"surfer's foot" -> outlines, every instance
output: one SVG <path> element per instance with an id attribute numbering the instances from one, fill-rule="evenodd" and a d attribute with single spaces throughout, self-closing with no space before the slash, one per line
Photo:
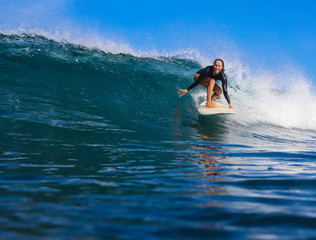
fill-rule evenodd
<path id="1" fill-rule="evenodd" d="M 214 108 L 218 105 L 216 103 L 212 102 L 210 104 L 206 104 L 206 108 Z"/>

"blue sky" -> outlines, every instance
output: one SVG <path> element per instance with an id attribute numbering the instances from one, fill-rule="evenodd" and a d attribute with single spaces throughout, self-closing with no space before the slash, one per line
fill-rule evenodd
<path id="1" fill-rule="evenodd" d="M 197 48 L 202 53 L 207 52 L 210 45 L 213 49 L 220 44 L 219 49 L 223 48 L 222 42 L 232 45 L 240 51 L 244 61 L 250 61 L 261 62 L 266 68 L 277 68 L 277 64 L 281 62 L 295 64 L 306 73 L 316 85 L 316 1 L 310 0 L 295 1 L 291 0 L 267 0 L 257 1 L 253 0 L 181 1 L 164 0 L 156 1 L 75 0 L 18 0 L 14 1 L 8 0 L 0 0 L 1 15 L 0 20 L 0 30 L 8 26 L 12 28 L 21 25 L 34 25 L 40 27 L 54 26 L 55 22 L 66 20 L 68 25 L 81 26 L 84 32 L 89 28 L 96 29 L 102 34 L 121 39 L 137 49 L 148 50 L 155 49 L 168 51 L 189 48 Z"/>
<path id="2" fill-rule="evenodd" d="M 234 42 L 242 51 L 250 53 L 252 57 L 263 58 L 266 63 L 270 58 L 279 57 L 289 58 L 301 65 L 311 77 L 316 78 L 316 1 L 267 0 L 261 1 L 246 0 L 202 1 L 132 1 L 123 3 L 119 1 L 109 4 L 103 1 L 86 1 L 80 0 L 73 3 L 75 17 L 81 19 L 96 19 L 100 26 L 104 25 L 121 30 L 135 43 L 140 36 L 144 36 L 143 41 L 139 40 L 140 44 L 146 44 L 150 40 L 154 42 L 155 46 L 165 48 L 169 45 L 173 45 L 172 40 L 176 41 L 179 47 L 191 47 L 194 43 L 203 45 L 202 40 L 207 41 L 211 38 L 219 36 Z M 167 41 L 169 36 L 172 41 Z"/>

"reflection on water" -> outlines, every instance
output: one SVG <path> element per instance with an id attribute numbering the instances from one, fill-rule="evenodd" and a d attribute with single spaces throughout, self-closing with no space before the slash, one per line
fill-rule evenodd
<path id="1" fill-rule="evenodd" d="M 229 116 L 220 115 L 216 115 L 214 116 L 208 116 L 204 117 L 200 116 L 199 119 L 199 133 L 202 137 L 202 138 L 206 139 L 210 141 L 221 142 L 225 142 L 225 141 L 230 130 L 229 127 Z"/>
<path id="2" fill-rule="evenodd" d="M 229 131 L 228 121 L 227 116 L 198 117 L 198 119 L 188 119 L 185 117 L 178 104 L 175 107 L 173 114 L 175 121 L 173 125 L 172 139 L 177 142 L 182 142 L 184 138 L 189 135 L 189 139 L 195 139 L 195 143 L 190 144 L 190 148 L 194 148 L 194 152 L 193 156 L 188 157 L 198 165 L 203 165 L 204 169 L 203 173 L 203 177 L 209 183 L 223 181 L 225 172 L 222 166 L 217 162 L 223 159 L 223 154 L 226 150 L 221 146 L 216 144 L 216 142 L 221 142 L 225 140 Z M 208 184 L 205 193 L 212 195 L 222 195 L 226 194 L 223 187 L 212 184 Z M 187 148 L 189 144 L 177 144 L 178 151 L 180 152 Z M 188 162 L 187 156 L 180 154 L 183 158 L 183 162 Z M 175 157 L 179 156 L 178 152 Z"/>
<path id="3" fill-rule="evenodd" d="M 206 136 L 202 136 L 202 139 L 205 141 L 200 143 L 197 147 L 200 148 L 199 161 L 198 159 L 197 163 L 203 165 L 205 170 L 204 170 L 206 178 L 205 178 L 209 183 L 205 192 L 206 193 L 210 195 L 222 195 L 226 194 L 224 188 L 220 186 L 216 186 L 211 182 L 220 182 L 224 180 L 225 171 L 224 171 L 222 166 L 218 163 L 218 160 L 222 158 L 217 152 L 223 150 L 223 148 L 219 146 L 215 146 L 209 145 L 213 143 L 212 142 L 208 140 Z"/>

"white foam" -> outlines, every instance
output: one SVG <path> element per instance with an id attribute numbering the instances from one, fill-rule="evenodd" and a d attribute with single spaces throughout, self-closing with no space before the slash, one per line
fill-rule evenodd
<path id="1" fill-rule="evenodd" d="M 230 90 L 230 94 L 235 101 L 239 119 L 240 122 L 245 124 L 258 123 L 262 122 L 282 126 L 287 128 L 316 129 L 316 110 L 313 104 L 316 99 L 311 90 L 311 84 L 307 79 L 305 75 L 297 69 L 290 65 L 273 71 L 261 69 L 246 69 L 245 73 L 239 67 L 230 69 L 231 75 L 235 76 L 233 83 L 234 88 Z"/>

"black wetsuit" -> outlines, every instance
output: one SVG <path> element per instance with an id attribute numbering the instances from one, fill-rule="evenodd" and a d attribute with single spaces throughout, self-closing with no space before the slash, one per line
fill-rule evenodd
<path id="1" fill-rule="evenodd" d="M 200 70 L 196 73 L 200 74 L 199 78 L 191 85 L 186 89 L 189 91 L 195 87 L 202 82 L 202 80 L 208 77 L 215 80 L 215 81 L 220 80 L 222 83 L 223 93 L 229 105 L 231 103 L 230 100 L 227 89 L 227 78 L 224 72 L 222 71 L 218 74 L 217 75 L 213 75 L 213 71 L 214 67 L 212 66 L 208 66 L 203 69 Z"/>

